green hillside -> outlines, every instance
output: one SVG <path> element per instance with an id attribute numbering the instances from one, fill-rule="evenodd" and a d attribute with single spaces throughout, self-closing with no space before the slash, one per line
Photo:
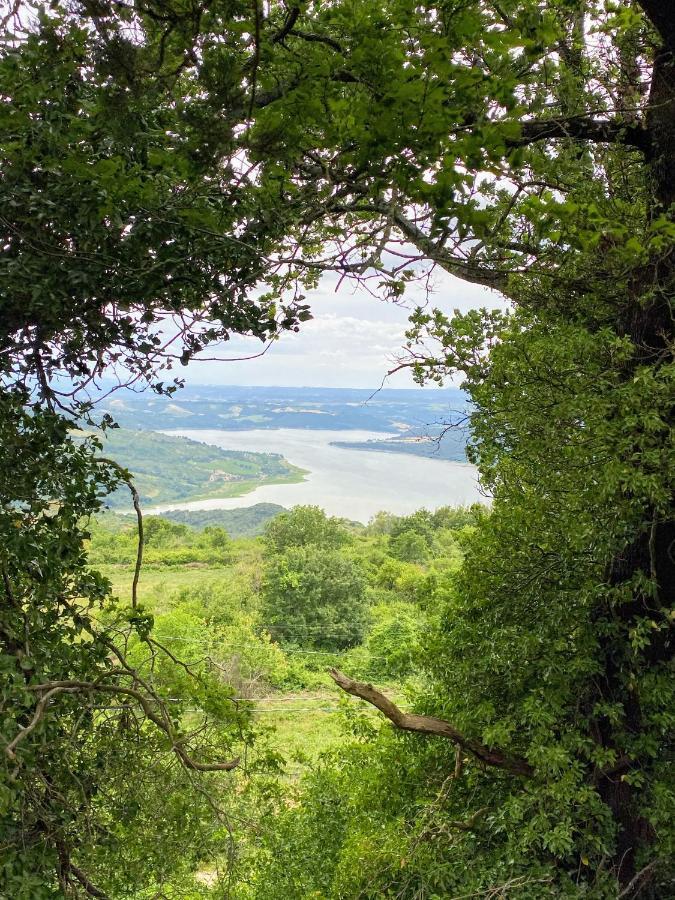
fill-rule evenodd
<path id="1" fill-rule="evenodd" d="M 268 521 L 284 511 L 282 506 L 272 503 L 259 503 L 251 506 L 234 509 L 200 510 L 170 510 L 162 514 L 163 518 L 198 529 L 203 529 L 209 527 L 220 527 L 226 530 L 231 537 L 250 537 L 262 534 L 265 526 Z"/>
<path id="2" fill-rule="evenodd" d="M 181 437 L 169 436 L 153 432 L 116 429 L 108 432 L 102 453 L 114 459 L 131 472 L 143 506 L 148 506 L 210 498 L 224 498 L 241 496 L 264 484 L 292 483 L 302 481 L 305 474 L 303 470 L 287 462 L 280 454 L 225 450 Z M 130 505 L 128 492 L 120 488 L 108 501 L 112 509 L 127 509 Z"/>

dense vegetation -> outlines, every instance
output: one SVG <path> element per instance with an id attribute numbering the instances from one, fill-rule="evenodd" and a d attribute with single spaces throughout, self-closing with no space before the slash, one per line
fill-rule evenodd
<path id="1" fill-rule="evenodd" d="M 214 525 L 224 528 L 231 536 L 236 537 L 256 536 L 262 533 L 267 522 L 283 511 L 283 507 L 277 504 L 269 503 L 258 503 L 251 506 L 228 510 L 197 510 L 193 511 L 175 510 L 170 510 L 163 514 L 165 518 L 197 528 L 203 528 L 209 525 Z"/>
<path id="2" fill-rule="evenodd" d="M 366 898 L 515 897 L 661 898 L 673 894 L 672 609 L 675 593 L 673 358 L 675 207 L 675 15 L 664 0 L 464 0 L 318 3 L 157 0 L 18 0 L 8 5 L 0 47 L 0 232 L 0 559 L 2 579 L 0 893 L 13 898 L 203 896 Z M 157 585 L 164 607 L 145 605 L 131 536 L 98 537 L 92 522 L 108 494 L 125 485 L 139 498 L 126 470 L 102 454 L 99 437 L 77 438 L 73 428 L 111 427 L 112 411 L 97 413 L 93 400 L 103 379 L 171 396 L 181 384 L 172 371 L 240 333 L 267 345 L 311 317 L 303 293 L 327 269 L 394 300 L 435 267 L 505 294 L 511 310 L 449 316 L 427 305 L 414 311 L 400 364 L 421 381 L 459 377 L 472 402 L 470 455 L 494 501 L 491 515 L 476 519 L 459 568 L 456 536 L 423 514 L 401 526 L 380 516 L 368 540 L 389 529 L 381 562 L 359 555 L 360 537 L 326 548 L 311 541 L 250 554 L 257 586 L 202 600 L 194 584 L 177 600 Z M 258 671 L 246 657 L 235 672 L 232 650 L 254 644 L 264 659 L 336 652 L 291 646 L 290 628 L 279 647 L 256 616 L 255 595 L 268 616 L 285 580 L 320 627 L 334 626 L 322 564 L 339 585 L 349 584 L 335 646 L 351 648 L 330 664 L 336 687 L 380 710 L 391 725 L 349 711 L 353 739 L 322 760 L 291 799 L 277 781 L 278 755 L 235 690 Z M 223 531 L 193 533 L 151 520 L 141 542 L 150 568 L 184 560 L 225 570 L 237 556 Z M 126 540 L 128 592 L 116 591 L 92 563 L 114 559 Z M 386 658 L 372 680 L 415 672 L 403 702 L 391 685 L 361 682 L 375 656 Z M 373 641 L 397 651 L 360 659 Z M 374 589 L 385 591 L 380 619 Z M 407 663 L 405 642 L 420 648 Z"/>

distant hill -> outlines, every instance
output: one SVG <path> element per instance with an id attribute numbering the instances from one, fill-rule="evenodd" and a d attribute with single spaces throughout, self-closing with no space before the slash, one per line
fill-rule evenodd
<path id="1" fill-rule="evenodd" d="M 459 389 L 423 390 L 380 390 L 373 395 L 370 391 L 350 389 L 209 386 L 186 388 L 170 398 L 153 395 L 140 396 L 134 392 L 118 391 L 101 403 L 100 408 L 110 413 L 122 427 L 149 430 L 211 429 L 237 430 L 286 428 L 346 430 L 355 429 L 387 432 L 396 435 L 423 432 L 430 428 L 435 434 L 448 423 L 459 421 L 467 411 L 468 399 Z"/>
<path id="2" fill-rule="evenodd" d="M 469 435 L 468 429 L 458 426 L 437 434 L 415 434 L 407 433 L 404 437 L 359 442 L 339 441 L 331 442 L 335 446 L 350 449 L 368 451 L 404 453 L 427 458 L 463 462 L 467 462 L 466 451 Z"/>
<path id="3" fill-rule="evenodd" d="M 103 454 L 112 458 L 131 472 L 143 506 L 161 505 L 210 498 L 224 498 L 241 496 L 264 484 L 295 483 L 303 480 L 304 471 L 286 461 L 280 454 L 225 450 L 182 437 L 169 436 L 146 431 L 119 428 L 107 431 L 104 441 Z M 118 491 L 105 501 L 113 509 L 130 509 L 129 491 L 125 488 Z"/>
<path id="4" fill-rule="evenodd" d="M 259 503 L 252 506 L 228 510 L 203 510 L 197 511 L 171 510 L 161 515 L 171 520 L 200 530 L 209 526 L 218 526 L 224 528 L 231 537 L 250 537 L 262 534 L 266 523 L 285 510 L 281 505 L 270 503 Z"/>

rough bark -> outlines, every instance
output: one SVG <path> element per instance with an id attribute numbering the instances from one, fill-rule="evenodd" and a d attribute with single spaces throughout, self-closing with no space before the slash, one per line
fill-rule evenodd
<path id="1" fill-rule="evenodd" d="M 531 777 L 534 771 L 531 765 L 523 758 L 511 756 L 501 749 L 487 747 L 479 742 L 467 738 L 452 725 L 444 720 L 429 716 L 404 712 L 372 685 L 355 681 L 336 669 L 330 669 L 329 673 L 337 685 L 346 692 L 366 701 L 376 707 L 399 729 L 423 734 L 439 736 L 451 741 L 487 765 L 501 769 L 513 775 Z"/>

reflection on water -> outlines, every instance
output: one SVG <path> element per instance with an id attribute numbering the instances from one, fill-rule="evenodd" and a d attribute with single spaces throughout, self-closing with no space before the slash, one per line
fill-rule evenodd
<path id="1" fill-rule="evenodd" d="M 408 454 L 361 451 L 330 446 L 332 441 L 361 441 L 392 436 L 384 433 L 365 431 L 310 430 L 292 429 L 232 431 L 205 430 L 169 430 L 167 434 L 179 435 L 226 449 L 280 453 L 291 463 L 309 471 L 305 481 L 297 484 L 266 485 L 238 498 L 214 499 L 156 507 L 151 511 L 160 512 L 169 509 L 230 509 L 248 506 L 260 502 L 272 502 L 288 507 L 298 504 L 312 504 L 320 506 L 329 514 L 364 522 L 381 509 L 397 514 L 407 514 L 422 507 L 432 510 L 445 505 L 463 505 L 485 501 L 478 488 L 476 469 L 469 464 L 417 457 Z"/>

